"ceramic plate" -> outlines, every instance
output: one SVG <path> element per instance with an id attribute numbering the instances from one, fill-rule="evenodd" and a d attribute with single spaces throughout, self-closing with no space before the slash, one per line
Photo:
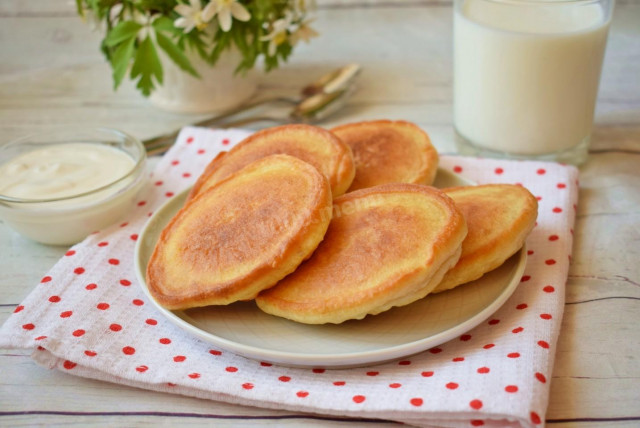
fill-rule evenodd
<path id="1" fill-rule="evenodd" d="M 170 200 L 154 214 L 145 227 L 138 240 L 135 255 L 136 273 L 145 293 L 167 319 L 199 338 L 216 346 L 249 358 L 290 366 L 313 367 L 352 367 L 380 363 L 420 352 L 459 336 L 485 320 L 503 304 L 519 284 L 526 262 L 526 249 L 522 249 L 498 268 L 470 284 L 445 292 L 429 296 L 412 304 L 359 320 L 348 321 L 338 325 L 305 325 L 263 313 L 253 302 L 240 302 L 225 306 L 216 306 L 178 311 L 170 311 L 158 305 L 148 291 L 145 280 L 146 266 L 158 238 L 163 228 L 184 204 L 188 190 Z M 439 188 L 473 184 L 452 173 L 440 169 L 435 184 Z"/>

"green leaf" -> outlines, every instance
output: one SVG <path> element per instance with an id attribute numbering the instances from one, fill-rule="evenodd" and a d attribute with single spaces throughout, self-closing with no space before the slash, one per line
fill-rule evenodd
<path id="1" fill-rule="evenodd" d="M 111 63 L 113 71 L 114 91 L 118 88 L 127 71 L 130 62 L 134 52 L 134 48 L 135 38 L 130 38 L 127 42 L 120 44 L 111 57 Z"/>
<path id="2" fill-rule="evenodd" d="M 84 14 L 82 4 L 82 0 L 76 0 L 76 8 L 78 15 L 83 16 L 84 16 Z"/>
<path id="3" fill-rule="evenodd" d="M 174 33 L 177 29 L 174 25 L 173 21 L 169 18 L 165 16 L 161 17 L 160 17 L 154 21 L 152 25 L 156 30 L 157 31 L 166 31 Z"/>
<path id="4" fill-rule="evenodd" d="M 117 25 L 110 31 L 109 31 L 105 40 L 105 44 L 108 46 L 114 46 L 128 39 L 135 37 L 139 31 L 143 26 L 133 21 L 122 21 Z"/>
<path id="5" fill-rule="evenodd" d="M 200 77 L 196 70 L 194 69 L 189 61 L 185 55 L 169 38 L 165 36 L 161 33 L 157 32 L 156 35 L 157 43 L 178 66 L 183 70 L 187 72 L 195 77 Z"/>
<path id="6" fill-rule="evenodd" d="M 156 78 L 157 82 L 161 84 L 163 80 L 163 72 L 161 64 L 151 38 L 148 35 L 143 42 L 139 44 L 130 74 L 131 78 L 134 79 L 140 76 L 137 86 L 145 96 L 148 96 L 154 88 L 152 77 Z"/>

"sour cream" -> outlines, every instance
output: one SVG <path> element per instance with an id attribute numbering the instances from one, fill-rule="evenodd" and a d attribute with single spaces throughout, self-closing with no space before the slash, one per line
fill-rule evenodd
<path id="1" fill-rule="evenodd" d="M 86 193 L 109 185 L 126 176 L 135 166 L 135 160 L 123 151 L 105 145 L 88 143 L 66 143 L 53 145 L 23 153 L 0 166 L 0 194 L 9 197 L 31 200 L 68 198 Z M 100 191 L 82 198 L 83 203 L 104 198 Z"/>

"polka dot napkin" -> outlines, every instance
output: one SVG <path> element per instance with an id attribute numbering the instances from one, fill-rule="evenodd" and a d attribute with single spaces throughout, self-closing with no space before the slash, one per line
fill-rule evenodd
<path id="1" fill-rule="evenodd" d="M 393 420 L 420 426 L 465 427 L 531 427 L 544 425 L 556 342 L 561 321 L 577 197 L 577 169 L 550 163 L 442 157 L 441 166 L 479 183 L 521 183 L 540 199 L 538 223 L 528 240 L 528 264 L 517 290 L 501 309 L 477 327 L 455 339 L 417 355 L 381 365 L 342 370 L 288 368 L 243 358 L 194 338 L 164 319 L 144 295 L 134 276 L 133 255 L 138 234 L 150 215 L 172 196 L 193 183 L 210 159 L 220 151 L 229 148 L 249 134 L 240 130 L 211 130 L 191 127 L 183 129 L 176 144 L 158 164 L 149 185 L 128 218 L 72 247 L 40 282 L 0 330 L 0 347 L 34 349 L 33 358 L 40 364 L 66 373 L 149 389 L 235 403 L 303 412 Z"/>

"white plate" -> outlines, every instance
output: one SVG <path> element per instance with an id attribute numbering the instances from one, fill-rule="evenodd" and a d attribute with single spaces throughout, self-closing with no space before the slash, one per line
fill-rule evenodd
<path id="1" fill-rule="evenodd" d="M 152 302 L 167 319 L 199 338 L 216 346 L 249 358 L 290 366 L 311 367 L 352 367 L 384 362 L 420 352 L 455 338 L 483 322 L 505 302 L 518 285 L 526 264 L 526 250 L 523 248 L 500 267 L 470 284 L 430 296 L 406 306 L 392 309 L 376 316 L 368 316 L 362 320 L 348 321 L 338 325 L 305 325 L 263 313 L 253 302 L 240 302 L 227 306 L 216 306 L 178 311 L 170 311 L 161 307 L 149 293 L 145 280 L 146 266 L 161 231 L 184 203 L 188 192 L 186 191 L 171 199 L 152 216 L 139 237 L 135 253 L 136 273 L 144 291 Z M 442 187 L 473 184 L 452 173 L 440 169 L 434 185 Z"/>

